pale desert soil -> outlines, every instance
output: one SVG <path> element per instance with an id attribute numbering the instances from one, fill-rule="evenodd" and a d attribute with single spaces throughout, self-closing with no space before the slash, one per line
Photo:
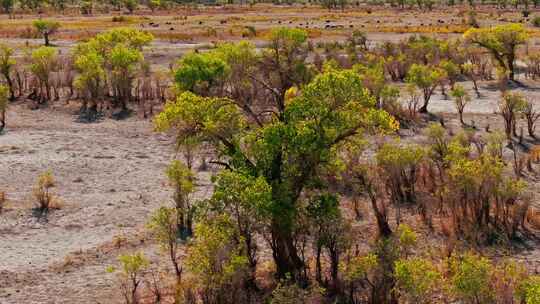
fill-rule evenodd
<path id="1" fill-rule="evenodd" d="M 151 211 L 161 205 L 169 203 L 171 194 L 163 173 L 165 167 L 174 155 L 170 138 L 153 132 L 151 123 L 133 117 L 123 121 L 106 120 L 93 124 L 83 124 L 75 121 L 75 117 L 64 108 L 53 108 L 31 111 L 24 105 L 13 105 L 8 112 L 8 129 L 0 138 L 0 188 L 8 194 L 8 203 L 5 211 L 0 215 L 0 303 L 98 303 L 115 303 L 108 295 L 114 290 L 114 276 L 105 272 L 106 265 L 115 263 L 116 256 L 123 251 L 109 245 L 119 239 L 130 238 L 141 230 Z M 51 169 L 57 181 L 54 191 L 62 202 L 62 209 L 51 212 L 44 220 L 33 215 L 32 189 L 39 174 Z M 61 267 L 70 264 L 76 264 L 72 267 Z"/>

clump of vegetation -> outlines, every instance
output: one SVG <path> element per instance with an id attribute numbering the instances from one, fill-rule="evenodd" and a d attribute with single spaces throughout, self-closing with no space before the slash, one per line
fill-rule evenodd
<path id="1" fill-rule="evenodd" d="M 182 274 L 182 268 L 179 263 L 178 250 L 179 252 L 179 245 L 178 238 L 179 234 L 178 219 L 182 217 L 177 212 L 179 210 L 174 208 L 160 207 L 153 215 L 147 225 L 147 226 L 154 235 L 155 238 L 159 243 L 164 252 L 168 253 L 171 262 L 174 268 L 178 284 L 181 282 Z"/>
<path id="2" fill-rule="evenodd" d="M 406 81 L 417 86 L 419 90 L 423 93 L 423 105 L 419 108 L 419 112 L 426 113 L 428 110 L 428 105 L 431 98 L 436 88 L 440 83 L 444 76 L 443 71 L 437 68 L 424 65 L 414 64 L 410 67 L 408 72 Z"/>
<path id="3" fill-rule="evenodd" d="M 2 75 L 6 82 L 10 94 L 9 99 L 14 101 L 15 97 L 15 91 L 14 86 L 15 86 L 13 78 L 13 71 L 15 67 L 16 63 L 15 59 L 13 57 L 14 50 L 11 48 L 3 44 L 0 44 L 0 75 Z"/>
<path id="4" fill-rule="evenodd" d="M 395 262 L 396 289 L 411 303 L 430 303 L 435 293 L 441 286 L 442 275 L 436 267 L 428 260 L 420 258 L 411 258 L 409 259 L 399 260 Z"/>
<path id="5" fill-rule="evenodd" d="M 43 37 L 45 46 L 50 46 L 50 36 L 57 32 L 60 27 L 60 23 L 56 21 L 40 19 L 35 21 L 34 20 L 33 25 L 37 32 Z"/>
<path id="6" fill-rule="evenodd" d="M 194 175 L 184 164 L 177 160 L 174 160 L 166 170 L 166 174 L 175 192 L 174 197 L 177 231 L 182 238 L 185 239 L 193 235 L 193 220 L 195 208 L 191 196 L 195 189 L 194 186 Z"/>
<path id="7" fill-rule="evenodd" d="M 453 97 L 459 117 L 459 119 L 462 125 L 466 125 L 463 119 L 463 115 L 465 107 L 465 106 L 471 102 L 471 99 L 467 92 L 462 86 L 458 85 L 457 85 L 451 90 L 450 95 Z"/>
<path id="8" fill-rule="evenodd" d="M 494 59 L 498 64 L 500 68 L 504 70 L 505 74 L 508 73 L 508 79 L 514 81 L 515 70 L 514 66 L 516 57 L 516 52 L 518 47 L 526 42 L 528 38 L 528 34 L 522 24 L 509 24 L 505 25 L 500 25 L 488 28 L 474 29 L 468 30 L 464 35 L 466 40 L 483 48 L 490 52 Z"/>
<path id="9" fill-rule="evenodd" d="M 37 88 L 34 88 L 33 94 L 37 96 L 38 103 L 45 103 L 53 99 L 52 91 L 53 87 L 52 82 L 52 73 L 56 71 L 59 67 L 58 55 L 56 49 L 47 46 L 43 46 L 34 50 L 31 54 L 31 62 L 30 69 L 37 79 Z"/>
<path id="10" fill-rule="evenodd" d="M 536 16 L 532 19 L 531 23 L 536 27 L 540 27 L 540 16 Z"/>
<path id="11" fill-rule="evenodd" d="M 118 259 L 121 265 L 121 268 L 119 274 L 121 281 L 121 291 L 126 304 L 136 304 L 140 303 L 140 286 L 143 281 L 143 277 L 146 271 L 149 266 L 149 262 L 142 252 L 133 254 L 121 255 Z M 108 272 L 112 273 L 117 270 L 111 266 L 107 268 Z"/>
<path id="12" fill-rule="evenodd" d="M 53 175 L 51 171 L 47 171 L 39 176 L 36 184 L 33 190 L 33 195 L 37 203 L 37 207 L 36 207 L 40 214 L 48 213 L 52 209 L 60 208 L 58 198 L 53 194 L 52 189 L 55 185 L 55 181 Z"/>

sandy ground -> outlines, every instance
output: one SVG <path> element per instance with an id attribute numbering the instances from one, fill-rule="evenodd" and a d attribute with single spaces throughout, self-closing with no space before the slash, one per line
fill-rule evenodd
<path id="1" fill-rule="evenodd" d="M 70 272 L 50 275 L 51 268 L 58 264 L 66 263 L 68 255 L 87 252 L 104 245 L 123 235 L 131 235 L 140 230 L 151 211 L 169 200 L 170 194 L 163 172 L 165 167 L 174 155 L 170 138 L 154 133 L 150 122 L 132 118 L 122 121 L 105 120 L 94 124 L 83 124 L 75 122 L 75 116 L 62 110 L 50 109 L 31 111 L 20 105 L 10 106 L 8 131 L 0 137 L 0 188 L 8 194 L 8 206 L 0 218 L 0 303 L 95 303 L 94 299 L 101 297 L 111 290 L 112 275 L 105 273 L 105 267 L 114 261 L 116 254 L 104 255 Z M 38 174 L 51 169 L 58 183 L 54 191 L 63 202 L 60 210 L 54 211 L 45 219 L 33 216 L 32 190 Z M 96 296 L 89 291 L 100 292 Z"/>

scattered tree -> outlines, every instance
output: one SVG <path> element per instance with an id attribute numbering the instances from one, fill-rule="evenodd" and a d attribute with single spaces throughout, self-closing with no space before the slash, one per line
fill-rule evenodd
<path id="1" fill-rule="evenodd" d="M 60 27 L 60 23 L 56 21 L 39 19 L 33 22 L 33 25 L 36 30 L 44 39 L 44 45 L 46 46 L 50 46 L 50 36 L 57 32 Z"/>
<path id="2" fill-rule="evenodd" d="M 472 28 L 464 33 L 464 38 L 470 42 L 488 50 L 501 68 L 508 72 L 509 80 L 514 81 L 515 75 L 514 63 L 516 59 L 516 51 L 519 45 L 523 44 L 527 41 L 528 37 L 526 30 L 522 24 L 507 24 L 484 28 Z"/>
<path id="3" fill-rule="evenodd" d="M 424 65 L 413 64 L 408 71 L 406 81 L 417 86 L 421 90 L 423 94 L 423 105 L 420 107 L 419 112 L 425 113 L 429 110 L 427 108 L 431 97 L 435 89 L 440 83 L 440 82 L 444 76 L 444 72 L 437 68 Z"/>
<path id="4" fill-rule="evenodd" d="M 121 282 L 121 288 L 126 304 L 136 304 L 140 303 L 140 296 L 139 289 L 144 273 L 149 266 L 149 262 L 144 255 L 145 254 L 139 252 L 131 255 L 128 254 L 119 256 L 118 259 L 121 265 L 121 270 L 120 274 Z M 107 272 L 115 272 L 115 268 L 111 266 L 107 268 Z"/>
<path id="5" fill-rule="evenodd" d="M 450 93 L 454 100 L 461 124 L 465 126 L 465 123 L 463 119 L 463 115 L 465 106 L 471 102 L 471 99 L 466 90 L 460 85 L 455 85 L 453 89 L 452 89 Z"/>
<path id="6" fill-rule="evenodd" d="M 176 275 L 177 280 L 177 284 L 181 284 L 182 272 L 182 268 L 179 264 L 178 255 L 179 247 L 178 236 L 179 234 L 177 220 L 178 218 L 177 209 L 174 208 L 160 207 L 153 215 L 147 225 L 154 235 L 155 239 L 159 242 L 160 247 L 168 254 Z"/>
<path id="7" fill-rule="evenodd" d="M 0 44 L 0 73 L 4 78 L 7 84 L 9 91 L 10 96 L 9 99 L 14 100 L 15 98 L 14 85 L 12 77 L 12 70 L 16 63 L 15 59 L 13 58 L 13 54 L 14 50 L 11 48 L 3 44 Z"/>

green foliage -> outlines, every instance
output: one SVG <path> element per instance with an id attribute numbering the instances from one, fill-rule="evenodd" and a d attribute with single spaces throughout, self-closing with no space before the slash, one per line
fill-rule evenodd
<path id="1" fill-rule="evenodd" d="M 192 224 L 196 206 L 194 206 L 190 196 L 195 191 L 194 180 L 195 182 L 195 177 L 191 170 L 181 162 L 175 159 L 167 168 L 166 173 L 170 183 L 172 185 L 175 192 L 174 197 L 177 219 L 178 231 L 181 237 L 184 239 L 192 235 Z"/>
<path id="2" fill-rule="evenodd" d="M 31 59 L 30 70 L 39 80 L 42 86 L 45 87 L 45 91 L 46 96 L 41 96 L 46 100 L 50 100 L 50 77 L 51 73 L 55 71 L 58 67 L 58 58 L 57 51 L 53 48 L 44 46 L 34 50 L 31 54 Z"/>
<path id="3" fill-rule="evenodd" d="M 166 174 L 170 182 L 174 188 L 183 192 L 187 194 L 194 192 L 194 185 L 193 183 L 194 179 L 194 175 L 183 163 L 178 160 L 173 160 L 166 170 Z"/>
<path id="4" fill-rule="evenodd" d="M 209 88 L 215 83 L 225 78 L 229 72 L 230 69 L 226 62 L 213 52 L 203 53 L 197 53 L 193 52 L 187 54 L 179 61 L 178 66 L 179 66 L 174 73 L 175 82 L 180 91 L 191 91 L 197 93 L 203 92 Z"/>
<path id="5" fill-rule="evenodd" d="M 281 27 L 282 28 L 276 28 L 272 30 L 270 34 L 269 39 L 274 47 L 279 45 L 280 47 L 284 46 L 285 49 L 291 50 L 297 48 L 306 41 L 308 37 L 307 32 L 301 29 Z"/>
<path id="6" fill-rule="evenodd" d="M 364 87 L 358 74 L 350 70 L 339 70 L 331 69 L 317 76 L 295 96 L 288 99 L 286 104 L 279 103 L 286 90 L 279 97 L 275 108 L 276 114 L 275 119 L 266 119 L 260 124 L 254 124 L 240 102 L 233 101 L 227 98 L 201 97 L 185 91 L 173 102 L 169 102 L 155 120 L 156 128 L 162 132 L 173 128 L 177 133 L 177 139 L 181 143 L 191 140 L 200 143 L 205 142 L 215 149 L 221 164 L 238 174 L 234 178 L 260 180 L 263 190 L 264 182 L 271 187 L 271 200 L 263 209 L 268 209 L 270 218 L 268 223 L 274 232 L 285 235 L 294 231 L 298 212 L 297 197 L 304 187 L 320 187 L 314 172 L 336 170 L 340 155 L 338 149 L 346 145 L 353 145 L 362 139 L 364 131 L 387 133 L 396 130 L 399 126 L 394 118 L 386 112 L 376 108 L 374 99 Z M 304 41 L 302 32 L 279 31 L 274 33 L 276 40 L 287 38 L 277 50 L 271 51 L 289 55 L 297 51 L 282 49 Z M 237 50 L 227 54 L 235 54 Z M 285 236 L 275 235 L 280 238 Z"/>
<path id="7" fill-rule="evenodd" d="M 151 0 L 149 1 L 148 2 L 148 6 L 152 11 L 156 11 L 155 10 L 162 7 L 162 1 L 160 0 Z"/>
<path id="8" fill-rule="evenodd" d="M 404 260 L 399 260 L 395 262 L 395 268 L 394 275 L 396 279 L 396 289 L 409 300 L 410 303 L 431 303 L 432 297 L 435 291 L 440 287 L 441 279 L 441 275 L 435 266 L 428 260 L 420 258 L 412 258 Z"/>
<path id="9" fill-rule="evenodd" d="M 49 46 L 49 36 L 55 33 L 60 27 L 60 23 L 56 21 L 40 19 L 33 21 L 33 25 L 36 30 L 44 37 L 45 41 L 45 46 Z"/>
<path id="10" fill-rule="evenodd" d="M 357 64 L 353 66 L 353 70 L 359 74 L 362 79 L 363 84 L 370 92 L 376 99 L 379 104 L 383 102 L 385 97 L 389 97 L 394 92 L 391 92 L 391 86 L 387 84 L 384 67 L 384 63 L 381 59 L 372 64 L 367 66 L 361 64 Z M 397 93 L 395 97 L 399 96 L 399 90 Z"/>
<path id="11" fill-rule="evenodd" d="M 138 6 L 138 1 L 136 0 L 123 0 L 124 5 L 129 12 L 132 13 Z"/>
<path id="12" fill-rule="evenodd" d="M 429 154 L 431 158 L 438 162 L 442 162 L 446 157 L 448 153 L 448 141 L 446 131 L 439 123 L 432 123 L 428 125 L 425 131 L 429 141 L 430 146 L 429 149 Z"/>
<path id="13" fill-rule="evenodd" d="M 0 113 L 3 113 L 6 109 L 8 104 L 9 98 L 9 91 L 8 87 L 4 86 L 5 85 L 0 85 Z"/>
<path id="14" fill-rule="evenodd" d="M 465 32 L 464 35 L 465 40 L 484 48 L 488 50 L 501 68 L 510 73 L 510 80 L 514 80 L 514 64 L 517 47 L 522 44 L 525 44 L 529 36 L 526 30 L 522 24 L 504 24 L 486 28 L 472 28 Z"/>
<path id="15" fill-rule="evenodd" d="M 270 304 L 299 304 L 310 303 L 309 299 L 312 294 L 316 293 L 309 289 L 302 288 L 296 284 L 292 284 L 289 282 L 280 282 L 276 288 L 272 292 Z"/>
<path id="16" fill-rule="evenodd" d="M 471 102 L 471 99 L 469 95 L 465 89 L 461 85 L 457 84 L 453 87 L 449 94 L 453 97 L 460 119 L 461 123 L 464 124 L 463 118 L 463 114 L 465 106 Z"/>
<path id="17" fill-rule="evenodd" d="M 271 206 L 272 197 L 271 188 L 263 177 L 258 177 L 254 179 L 244 175 L 235 172 L 223 171 L 217 177 L 214 182 L 215 186 L 214 192 L 212 198 L 215 208 L 222 204 L 221 209 L 231 207 L 238 212 L 246 212 L 246 217 L 242 220 L 257 221 L 257 219 L 263 220 L 269 217 L 272 211 Z"/>
<path id="18" fill-rule="evenodd" d="M 396 143 L 384 143 L 378 151 L 376 155 L 376 159 L 378 164 L 382 167 L 386 168 L 390 171 L 397 170 L 402 170 L 408 167 L 417 165 L 421 161 L 425 155 L 425 151 L 422 147 L 413 145 L 409 146 L 401 146 Z"/>
<path id="19" fill-rule="evenodd" d="M 139 303 L 139 297 L 138 289 L 142 281 L 145 272 L 149 266 L 149 262 L 142 252 L 140 252 L 133 254 L 120 255 L 118 259 L 121 265 L 121 269 L 119 274 L 120 280 L 121 278 L 120 287 L 121 291 L 127 304 L 134 304 Z M 106 270 L 110 273 L 116 272 L 116 270 L 113 266 L 109 266 Z"/>
<path id="20" fill-rule="evenodd" d="M 151 217 L 150 221 L 147 223 L 147 227 L 153 234 L 155 238 L 161 246 L 165 251 L 170 250 L 171 245 L 175 245 L 178 232 L 177 229 L 177 216 L 176 209 L 164 207 L 159 207 Z"/>
<path id="21" fill-rule="evenodd" d="M 34 50 L 31 54 L 31 63 L 30 70 L 39 78 L 43 80 L 48 78 L 50 73 L 56 69 L 57 65 L 57 52 L 54 48 L 48 47 L 41 47 Z"/>
<path id="22" fill-rule="evenodd" d="M 406 81 L 415 85 L 422 90 L 429 89 L 437 85 L 443 75 L 440 71 L 435 68 L 426 65 L 414 64 L 410 68 L 406 80 Z"/>
<path id="23" fill-rule="evenodd" d="M 452 284 L 452 290 L 458 297 L 470 303 L 477 303 L 482 304 L 493 303 L 494 299 L 494 291 L 491 287 L 490 283 L 493 270 L 493 266 L 487 258 L 480 257 L 470 253 L 468 253 L 460 257 L 454 257 L 450 259 L 449 266 L 451 275 L 450 279 Z"/>
<path id="24" fill-rule="evenodd" d="M 3 12 L 7 14 L 11 14 L 13 10 L 15 4 L 15 0 L 0 0 L 0 7 L 2 8 Z"/>
<path id="25" fill-rule="evenodd" d="M 446 73 L 439 68 L 414 63 L 409 69 L 406 78 L 406 82 L 413 84 L 417 87 L 423 92 L 424 102 L 423 106 L 421 107 L 420 112 L 426 112 L 429 101 L 435 89 L 443 78 L 446 77 Z"/>
<path id="26" fill-rule="evenodd" d="M 109 54 L 113 48 L 120 44 L 122 44 L 127 47 L 139 50 L 148 45 L 153 39 L 153 35 L 149 33 L 131 28 L 116 28 L 97 35 L 88 41 L 84 43 L 77 45 L 74 52 L 75 56 L 93 50 L 105 58 L 109 58 Z"/>
<path id="27" fill-rule="evenodd" d="M 532 276 L 525 280 L 520 287 L 520 292 L 522 295 L 524 299 L 526 304 L 536 304 L 540 303 L 540 276 Z"/>
<path id="28" fill-rule="evenodd" d="M 9 78 L 12 69 L 15 65 L 17 61 L 13 58 L 14 50 L 8 46 L 4 44 L 0 44 L 0 73 L 8 82 L 7 78 Z"/>
<path id="29" fill-rule="evenodd" d="M 379 257 L 375 254 L 371 253 L 364 256 L 360 256 L 356 257 L 349 262 L 346 266 L 345 275 L 346 280 L 351 281 L 355 281 L 364 279 L 370 275 L 379 265 Z"/>
<path id="30" fill-rule="evenodd" d="M 444 71 L 444 76 L 446 76 L 451 84 L 455 83 L 455 82 L 460 74 L 460 69 L 458 65 L 453 62 L 449 60 L 443 60 L 439 63 L 439 67 Z"/>
<path id="31" fill-rule="evenodd" d="M 408 225 L 404 224 L 400 224 L 397 230 L 397 234 L 399 239 L 399 244 L 402 249 L 402 251 L 406 253 L 412 248 L 416 246 L 417 240 L 417 235 Z"/>
<path id="32" fill-rule="evenodd" d="M 74 84 L 76 88 L 83 92 L 83 96 L 92 100 L 98 99 L 102 93 L 106 78 L 106 73 L 104 69 L 104 58 L 95 51 L 93 50 L 75 57 L 74 67 L 79 73 L 75 79 Z"/>
<path id="33" fill-rule="evenodd" d="M 245 274 L 248 262 L 247 257 L 243 254 L 244 250 L 242 243 L 237 243 L 237 231 L 234 224 L 228 216 L 224 215 L 220 215 L 203 222 L 198 223 L 195 228 L 195 239 L 188 249 L 188 255 L 184 262 L 189 270 L 196 278 L 200 287 L 206 289 L 216 291 L 221 290 L 226 286 L 231 286 L 241 280 Z"/>
<path id="34" fill-rule="evenodd" d="M 149 262 L 146 258 L 143 253 L 139 252 L 134 254 L 119 255 L 118 259 L 121 265 L 121 270 L 122 274 L 128 276 L 132 276 L 139 273 L 143 271 L 149 266 Z"/>
<path id="35" fill-rule="evenodd" d="M 117 28 L 97 35 L 88 41 L 77 45 L 72 52 L 75 59 L 75 67 L 80 73 L 75 84 L 80 89 L 84 89 L 90 97 L 95 98 L 101 94 L 101 89 L 106 83 L 110 83 L 113 95 L 122 108 L 126 109 L 126 102 L 131 99 L 132 83 L 134 78 L 144 62 L 144 58 L 142 52 L 142 48 L 150 43 L 154 39 L 151 34 L 134 29 L 128 28 Z"/>
<path id="36" fill-rule="evenodd" d="M 533 16 L 531 23 L 536 27 L 540 27 L 540 16 L 535 16 L 534 18 Z"/>
<path id="37" fill-rule="evenodd" d="M 188 139 L 193 138 L 198 142 L 211 139 L 215 139 L 220 137 L 229 138 L 244 129 L 247 122 L 241 115 L 239 109 L 232 103 L 226 99 L 220 98 L 207 98 L 198 96 L 190 92 L 184 92 L 177 97 L 176 101 L 167 103 L 163 111 L 156 117 L 155 122 L 157 130 L 164 131 L 174 128 L 178 131 L 178 135 L 177 139 L 179 143 L 183 143 Z M 224 150 L 223 153 L 227 152 L 227 147 L 219 147 Z"/>

